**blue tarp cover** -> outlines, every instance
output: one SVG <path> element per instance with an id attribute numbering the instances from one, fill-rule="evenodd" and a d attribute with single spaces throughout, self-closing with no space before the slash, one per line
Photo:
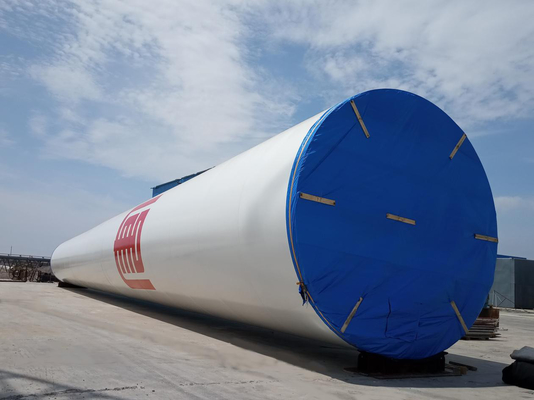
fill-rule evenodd
<path id="1" fill-rule="evenodd" d="M 466 139 L 451 160 L 450 155 L 464 133 L 449 116 L 430 102 L 416 95 L 399 90 L 379 89 L 359 94 L 329 109 L 309 131 L 296 156 L 289 183 L 287 202 L 287 223 L 289 244 L 298 278 L 305 286 L 310 304 L 327 325 L 344 340 L 362 350 L 395 358 L 419 359 L 434 355 L 448 348 L 465 334 L 450 301 L 455 302 L 467 326 L 471 326 L 483 306 L 493 281 L 497 244 L 491 241 L 475 239 L 475 233 L 497 238 L 496 214 L 490 187 L 482 165 L 471 143 Z M 334 206 L 300 198 L 300 192 L 335 200 Z M 366 137 L 351 105 L 352 99 L 355 103 L 371 136 Z M 340 330 L 361 297 L 362 301 L 344 333 Z M 386 218 L 387 213 L 415 220 L 415 225 Z"/>

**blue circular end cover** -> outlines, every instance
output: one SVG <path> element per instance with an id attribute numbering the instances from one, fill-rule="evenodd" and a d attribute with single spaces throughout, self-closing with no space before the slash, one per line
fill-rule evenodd
<path id="1" fill-rule="evenodd" d="M 326 324 L 344 340 L 362 350 L 393 358 L 416 359 L 428 357 L 447 349 L 465 334 L 461 319 L 469 328 L 478 316 L 492 284 L 497 250 L 497 225 L 492 193 L 482 165 L 472 145 L 452 119 L 430 102 L 416 95 L 399 90 L 379 89 L 359 94 L 329 109 L 309 131 L 296 156 L 289 183 L 287 202 L 287 221 L 289 244 L 298 278 L 309 302 Z M 454 304 L 459 309 L 460 318 L 455 311 Z"/>

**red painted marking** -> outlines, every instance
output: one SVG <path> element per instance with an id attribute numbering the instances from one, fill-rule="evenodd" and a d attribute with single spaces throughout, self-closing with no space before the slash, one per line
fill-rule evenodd
<path id="1" fill-rule="evenodd" d="M 141 234 L 144 222 L 150 210 L 149 206 L 156 202 L 162 196 L 160 195 L 149 200 L 132 209 L 126 216 L 119 227 L 114 244 L 115 263 L 119 274 L 128 287 L 135 289 L 156 290 L 149 279 L 127 277 L 124 275 L 140 274 L 144 274 L 145 268 L 142 260 L 141 249 Z"/>

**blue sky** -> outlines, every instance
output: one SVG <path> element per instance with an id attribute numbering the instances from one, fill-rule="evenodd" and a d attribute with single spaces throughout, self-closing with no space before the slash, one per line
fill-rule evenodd
<path id="1" fill-rule="evenodd" d="M 59 243 L 148 198 L 151 186 L 213 166 L 351 95 L 378 87 L 402 88 L 424 96 L 446 111 L 466 132 L 484 164 L 496 202 L 499 227 L 499 253 L 534 257 L 534 1 L 291 1 L 193 1 L 24 1 L 2 0 L 0 8 L 0 251 L 49 255 Z"/>

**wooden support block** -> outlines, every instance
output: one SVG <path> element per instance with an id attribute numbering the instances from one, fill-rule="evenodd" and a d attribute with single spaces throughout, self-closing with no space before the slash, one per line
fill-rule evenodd
<path id="1" fill-rule="evenodd" d="M 354 101 L 355 100 L 351 100 L 351 102 L 350 102 L 354 112 L 355 113 L 358 120 L 364 133 L 367 138 L 370 138 L 370 135 L 358 110 Z"/>
<path id="2" fill-rule="evenodd" d="M 300 198 L 307 200 L 316 202 L 332 206 L 335 206 L 336 203 L 335 200 L 325 198 L 305 193 L 301 192 L 300 193 Z"/>
<path id="3" fill-rule="evenodd" d="M 464 367 L 468 369 L 469 370 L 473 371 L 477 371 L 477 367 L 472 366 L 465 364 L 453 361 L 449 361 L 449 365 L 450 364 L 454 366 Z"/>
<path id="4" fill-rule="evenodd" d="M 341 333 L 344 333 L 353 318 L 363 299 L 361 296 L 360 298 L 347 318 L 343 325 L 341 329 Z"/>
<path id="5" fill-rule="evenodd" d="M 413 225 L 417 225 L 416 224 L 415 220 L 403 217 L 398 216 L 393 214 L 387 213 L 386 216 L 389 219 L 394 220 L 405 223 Z"/>
<path id="6" fill-rule="evenodd" d="M 476 234 L 474 235 L 475 239 L 483 240 L 491 242 L 498 243 L 498 238 L 488 236 L 479 234 Z"/>
<path id="7" fill-rule="evenodd" d="M 450 303 L 455 312 L 457 317 L 461 324 L 466 334 L 469 332 L 469 331 L 462 316 L 461 315 L 459 310 L 455 302 L 453 301 L 450 302 Z"/>
<path id="8" fill-rule="evenodd" d="M 464 133 L 454 148 L 449 157 L 452 160 L 455 155 L 465 140 L 466 138 L 466 134 Z"/>

